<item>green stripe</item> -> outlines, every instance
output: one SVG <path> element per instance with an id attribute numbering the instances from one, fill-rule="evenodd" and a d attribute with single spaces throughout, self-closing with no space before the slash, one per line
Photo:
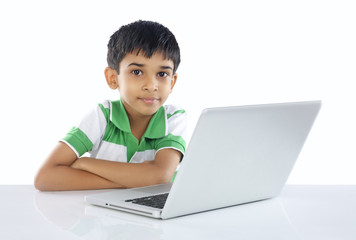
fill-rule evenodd
<path id="1" fill-rule="evenodd" d="M 127 132 L 131 132 L 131 129 L 127 113 L 123 104 L 122 101 L 118 100 L 120 101 L 112 101 L 112 113 L 111 111 L 112 117 L 112 121 L 117 127 L 123 131 Z"/>
<path id="2" fill-rule="evenodd" d="M 181 136 L 177 136 L 170 134 L 162 138 L 156 139 L 152 139 L 142 138 L 140 144 L 138 141 L 131 133 L 127 133 L 119 130 L 112 122 L 109 122 L 107 126 L 105 134 L 103 138 L 103 141 L 109 142 L 127 147 L 127 161 L 129 161 L 135 152 L 142 152 L 148 150 L 156 150 L 166 147 L 172 147 L 178 149 L 184 153 L 186 144 L 184 140 Z"/>
<path id="3" fill-rule="evenodd" d="M 146 131 L 143 136 L 147 138 L 155 139 L 160 138 L 165 136 L 166 130 L 166 122 L 165 117 L 166 119 L 165 112 L 165 111 L 163 107 L 160 107 L 158 111 L 155 113 L 151 119 L 147 128 Z"/>
<path id="4" fill-rule="evenodd" d="M 185 110 L 179 110 L 177 111 L 172 114 L 167 114 L 167 119 L 168 119 L 174 115 L 180 113 L 185 113 Z"/>
<path id="5" fill-rule="evenodd" d="M 107 126 L 105 134 L 102 140 L 105 141 L 116 144 L 126 146 L 128 149 L 137 148 L 137 151 L 153 150 L 157 150 L 163 147 L 169 147 L 171 143 L 175 144 L 174 147 L 176 147 L 183 151 L 185 150 L 185 143 L 184 139 L 180 136 L 176 136 L 172 134 L 168 134 L 168 135 L 162 138 L 156 139 L 151 139 L 143 138 L 139 145 L 137 140 L 131 133 L 127 133 L 119 130 L 115 125 L 109 122 Z"/>
<path id="6" fill-rule="evenodd" d="M 111 122 L 109 122 L 106 127 L 106 130 L 104 136 L 102 140 L 105 141 L 112 143 L 118 144 L 120 145 L 127 146 L 127 143 L 129 137 L 130 139 L 132 135 L 132 137 L 134 136 L 130 133 L 127 133 L 123 131 L 122 131 L 118 128 Z"/>
<path id="7" fill-rule="evenodd" d="M 78 128 L 74 127 L 67 133 L 67 135 L 62 139 L 64 140 L 70 144 L 73 148 L 75 148 L 79 155 L 80 156 L 81 156 L 85 153 L 92 150 L 93 144 L 89 138 L 87 137 L 85 133 Z"/>
<path id="8" fill-rule="evenodd" d="M 102 104 L 98 104 L 104 115 L 107 123 L 108 121 L 109 123 L 110 117 L 110 110 L 109 108 L 105 108 Z"/>

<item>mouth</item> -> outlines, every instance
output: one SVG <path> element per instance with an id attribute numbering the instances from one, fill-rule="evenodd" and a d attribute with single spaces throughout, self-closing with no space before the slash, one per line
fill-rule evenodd
<path id="1" fill-rule="evenodd" d="M 158 98 L 150 97 L 143 97 L 138 99 L 140 100 L 146 104 L 150 104 L 151 105 L 157 102 L 158 100 Z"/>

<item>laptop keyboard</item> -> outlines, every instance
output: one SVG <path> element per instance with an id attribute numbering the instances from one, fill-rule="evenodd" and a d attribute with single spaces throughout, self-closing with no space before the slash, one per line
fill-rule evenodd
<path id="1" fill-rule="evenodd" d="M 163 193 L 165 194 L 154 195 L 146 197 L 138 198 L 133 199 L 125 200 L 125 202 L 130 202 L 134 204 L 137 204 L 151 207 L 161 209 L 163 209 L 165 203 L 167 199 L 169 193 Z"/>

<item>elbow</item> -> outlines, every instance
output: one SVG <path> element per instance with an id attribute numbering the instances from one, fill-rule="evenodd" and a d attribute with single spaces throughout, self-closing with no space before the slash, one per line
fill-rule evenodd
<path id="1" fill-rule="evenodd" d="M 155 179 L 155 184 L 162 184 L 169 183 L 171 180 L 173 176 L 173 174 L 169 171 L 162 171 L 158 174 L 157 175 Z"/>
<path id="2" fill-rule="evenodd" d="M 40 176 L 40 174 L 37 174 L 35 177 L 34 182 L 34 186 L 37 190 L 41 191 L 45 191 L 45 188 L 42 180 Z"/>
<path id="3" fill-rule="evenodd" d="M 46 183 L 48 183 L 48 182 L 44 176 L 42 175 L 44 175 L 41 171 L 39 172 L 38 172 L 34 179 L 34 185 L 35 189 L 36 189 L 40 191 L 49 191 L 52 189 L 49 189 Z"/>

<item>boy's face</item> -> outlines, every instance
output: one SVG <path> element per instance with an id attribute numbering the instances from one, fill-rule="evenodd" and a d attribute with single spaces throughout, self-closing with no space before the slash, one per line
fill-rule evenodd
<path id="1" fill-rule="evenodd" d="M 172 60 L 164 59 L 163 53 L 159 52 L 154 53 L 150 58 L 145 57 L 141 52 L 138 56 L 135 51 L 132 53 L 128 53 L 119 64 L 119 74 L 116 74 L 116 71 L 110 68 L 105 70 L 105 75 L 110 88 L 114 89 L 118 88 L 120 93 L 121 99 L 129 116 L 134 118 L 151 117 L 164 103 L 168 97 L 176 82 L 177 74 L 173 74 L 173 70 L 174 64 Z M 113 71 L 114 75 L 107 74 L 107 71 Z"/>

